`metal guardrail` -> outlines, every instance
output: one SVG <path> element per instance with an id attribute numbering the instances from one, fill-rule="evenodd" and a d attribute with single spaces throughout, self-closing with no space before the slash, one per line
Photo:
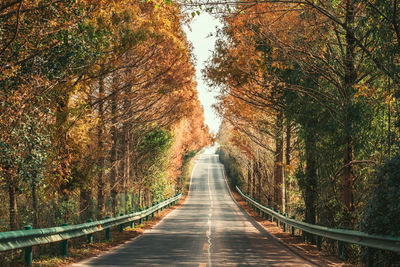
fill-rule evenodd
<path id="1" fill-rule="evenodd" d="M 312 234 L 318 237 L 323 237 L 347 243 L 356 244 L 367 247 L 387 250 L 400 253 L 400 237 L 396 237 L 373 235 L 358 231 L 343 229 L 335 229 L 302 222 L 289 218 L 275 211 L 260 204 L 245 194 L 236 186 L 238 192 L 245 200 L 258 209 L 279 221 L 296 229 L 299 229 L 304 232 Z"/>
<path id="2" fill-rule="evenodd" d="M 123 224 L 130 223 L 132 227 L 134 221 L 138 221 L 142 222 L 143 219 L 149 220 L 149 216 L 154 216 L 154 213 L 167 206 L 173 205 L 182 197 L 182 193 L 150 207 L 145 210 L 124 215 L 113 218 L 107 218 L 102 220 L 75 225 L 68 226 L 68 225 L 56 227 L 37 229 L 31 229 L 30 226 L 24 228 L 28 230 L 21 230 L 5 232 L 0 232 L 0 252 L 5 251 L 22 248 L 25 248 L 25 261 L 27 265 L 31 265 L 32 261 L 32 246 L 62 241 L 62 252 L 63 256 L 66 256 L 68 247 L 66 240 L 77 237 L 87 235 L 90 243 L 92 239 L 90 234 L 105 230 L 106 234 L 106 239 L 109 239 L 109 228 L 116 226 L 120 226 L 120 231 L 122 231 Z"/>

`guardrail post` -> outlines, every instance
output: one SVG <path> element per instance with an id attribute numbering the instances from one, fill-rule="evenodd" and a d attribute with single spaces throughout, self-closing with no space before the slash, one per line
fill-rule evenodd
<path id="1" fill-rule="evenodd" d="M 280 227 L 280 221 L 277 217 L 277 226 Z M 278 215 L 280 212 L 280 210 L 277 210 Z"/>
<path id="2" fill-rule="evenodd" d="M 291 229 L 291 233 L 293 237 L 295 234 L 295 227 L 292 226 Z M 294 214 L 291 218 L 291 219 L 295 220 L 295 216 Z"/>
<path id="3" fill-rule="evenodd" d="M 316 242 L 317 248 L 320 252 L 322 249 L 322 237 L 320 236 L 316 236 Z"/>
<path id="4" fill-rule="evenodd" d="M 153 211 L 151 215 L 152 218 L 154 218 L 155 211 Z M 155 203 L 152 203 L 152 207 L 156 206 L 155 205 Z"/>
<path id="5" fill-rule="evenodd" d="M 158 207 L 157 212 L 158 215 L 160 210 L 160 209 Z M 159 202 L 156 202 L 156 205 L 159 205 Z"/>
<path id="6" fill-rule="evenodd" d="M 285 223 L 283 223 L 283 231 L 286 232 L 287 230 L 287 224 Z M 286 213 L 282 214 L 286 217 L 287 217 L 287 214 Z"/>
<path id="7" fill-rule="evenodd" d="M 130 228 L 132 228 L 133 230 L 134 226 L 134 221 L 130 221 Z"/>
<path id="8" fill-rule="evenodd" d="M 105 230 L 105 237 L 106 241 L 109 241 L 110 239 L 110 230 L 111 229 L 107 228 Z M 109 219 L 111 217 L 107 216 L 106 215 L 105 219 Z"/>
<path id="9" fill-rule="evenodd" d="M 305 233 L 302 229 L 302 239 L 305 244 L 306 241 L 306 231 Z M 301 221 L 304 222 L 305 222 L 305 220 Z"/>
<path id="10" fill-rule="evenodd" d="M 275 221 L 274 220 L 274 218 L 271 214 L 271 222 Z M 272 211 L 275 211 L 273 210 L 275 209 L 271 208 Z"/>
<path id="11" fill-rule="evenodd" d="M 119 232 L 123 232 L 123 224 L 120 224 L 119 227 Z M 120 212 L 120 216 L 123 216 L 125 214 L 121 213 Z"/>
<path id="12" fill-rule="evenodd" d="M 28 266 L 32 266 L 32 246 L 28 247 L 27 246 L 24 250 L 25 265 Z M 24 230 L 31 230 L 32 228 L 32 226 L 30 225 L 26 225 L 25 227 L 24 225 Z"/>
<path id="13" fill-rule="evenodd" d="M 339 258 L 343 260 L 345 259 L 344 250 L 344 243 L 342 241 L 338 241 L 338 254 Z"/>
<path id="14" fill-rule="evenodd" d="M 87 237 L 87 239 L 88 243 L 92 243 L 93 241 L 93 235 L 92 234 L 88 234 Z M 86 222 L 90 223 L 94 221 L 92 219 L 87 219 L 89 220 Z"/>
<path id="15" fill-rule="evenodd" d="M 149 221 L 149 215 L 146 215 L 146 221 Z M 149 209 L 149 205 L 148 207 L 147 205 L 146 210 Z"/>
<path id="16" fill-rule="evenodd" d="M 68 240 L 62 240 L 61 243 L 61 253 L 62 257 L 67 257 L 68 255 Z M 63 223 L 62 226 L 68 226 L 68 223 Z"/>
<path id="17" fill-rule="evenodd" d="M 143 218 L 140 218 L 139 221 L 139 225 L 142 225 L 143 223 Z M 139 207 L 139 211 L 142 211 L 144 209 L 140 208 Z"/>

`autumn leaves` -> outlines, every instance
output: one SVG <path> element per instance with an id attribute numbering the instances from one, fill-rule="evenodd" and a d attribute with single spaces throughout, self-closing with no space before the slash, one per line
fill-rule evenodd
<path id="1" fill-rule="evenodd" d="M 2 205 L 2 214 L 8 214 L 9 226 L 1 225 L 2 229 L 19 229 L 22 224 L 33 223 L 34 227 L 53 226 L 62 221 L 79 222 L 92 218 L 123 213 L 149 205 L 183 188 L 181 174 L 183 159 L 208 143 L 208 130 L 204 123 L 202 108 L 197 98 L 194 68 L 191 59 L 189 45 L 181 28 L 183 16 L 177 6 L 160 1 L 149 3 L 126 1 L 7 1 L 0 5 L 0 39 L 6 41 L 1 43 L 0 80 L 0 181 L 4 186 L 0 193 L 9 199 L 9 205 Z"/>
<path id="2" fill-rule="evenodd" d="M 215 51 L 204 73 L 211 85 L 220 87 L 222 95 L 217 110 L 224 119 L 219 138 L 226 157 L 234 159 L 231 167 L 248 187 L 248 193 L 284 212 L 303 216 L 307 222 L 336 227 L 357 228 L 372 181 L 371 173 L 376 165 L 385 161 L 397 147 L 394 141 L 398 130 L 393 123 L 393 116 L 398 116 L 394 107 L 397 101 L 393 97 L 393 92 L 398 92 L 397 80 L 399 64 L 388 63 L 399 55 L 396 29 L 399 3 L 395 1 L 304 1 L 268 1 L 260 2 L 246 1 L 235 6 L 237 11 L 224 16 L 225 24 Z"/>

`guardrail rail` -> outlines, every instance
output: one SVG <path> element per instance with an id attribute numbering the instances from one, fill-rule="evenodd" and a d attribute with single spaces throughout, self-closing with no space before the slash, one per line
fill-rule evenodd
<path id="1" fill-rule="evenodd" d="M 292 235 L 294 235 L 296 229 L 301 230 L 304 238 L 306 232 L 307 233 L 315 235 L 317 248 L 321 251 L 322 238 L 327 238 L 338 241 L 338 251 L 339 257 L 344 258 L 344 243 L 356 244 L 370 248 L 374 248 L 392 251 L 400 254 L 400 237 L 373 235 L 358 231 L 343 229 L 335 229 L 298 221 L 292 218 L 289 218 L 285 215 L 280 213 L 259 203 L 241 191 L 239 187 L 235 186 L 237 191 L 248 203 L 261 212 L 268 215 L 271 219 L 271 221 L 276 220 L 278 225 L 282 224 L 285 232 L 288 226 L 292 227 Z"/>
<path id="2" fill-rule="evenodd" d="M 144 218 L 147 222 L 150 216 L 154 217 L 154 213 L 176 204 L 178 200 L 182 197 L 182 194 L 178 194 L 173 197 L 158 203 L 154 203 L 152 207 L 147 207 L 145 210 L 124 215 L 120 213 L 120 216 L 112 218 L 107 217 L 103 220 L 95 221 L 90 220 L 86 223 L 75 225 L 62 224 L 62 226 L 38 229 L 34 229 L 29 225 L 25 226 L 25 230 L 21 230 L 5 232 L 0 232 L 0 252 L 16 249 L 25 248 L 25 264 L 28 266 L 32 265 L 32 246 L 62 241 L 61 242 L 61 252 L 62 256 L 67 256 L 68 252 L 68 239 L 86 235 L 89 243 L 93 241 L 92 234 L 96 232 L 105 231 L 105 239 L 110 240 L 110 227 L 119 226 L 119 232 L 123 230 L 124 224 L 130 223 L 130 226 L 133 227 L 135 221 L 139 221 L 139 224 L 142 224 Z"/>

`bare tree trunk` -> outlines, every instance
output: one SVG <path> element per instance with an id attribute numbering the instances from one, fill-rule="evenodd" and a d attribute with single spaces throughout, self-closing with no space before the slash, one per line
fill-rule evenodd
<path id="1" fill-rule="evenodd" d="M 127 126 L 124 122 L 122 129 L 120 138 L 121 142 L 121 162 L 119 170 L 119 172 L 121 175 L 120 183 L 121 191 L 119 192 L 123 192 L 123 195 L 121 199 L 122 201 L 122 207 L 125 213 L 127 208 L 126 201 L 126 178 L 127 180 L 126 173 L 126 150 L 127 152 L 126 143 L 127 130 Z"/>
<path id="2" fill-rule="evenodd" d="M 34 180 L 31 185 L 32 202 L 33 216 L 33 228 L 40 228 L 38 227 L 39 225 L 38 220 L 39 216 L 38 203 L 37 198 L 37 194 L 36 190 L 37 188 L 36 183 Z"/>
<path id="3" fill-rule="evenodd" d="M 250 195 L 251 195 L 251 186 L 252 180 L 251 182 L 252 177 L 251 170 L 252 172 L 252 168 L 251 164 L 252 164 L 250 160 L 248 160 L 248 166 L 247 171 L 248 169 L 247 176 L 247 194 Z"/>
<path id="4" fill-rule="evenodd" d="M 82 222 L 84 222 L 91 218 L 92 218 L 93 214 L 92 213 L 92 209 L 91 200 L 93 196 L 92 191 L 89 189 L 84 188 L 86 189 L 81 188 L 80 193 L 80 217 Z"/>
<path id="5" fill-rule="evenodd" d="M 111 122 L 112 124 L 111 129 L 111 133 L 112 137 L 111 138 L 112 144 L 110 154 L 111 169 L 110 174 L 111 187 L 112 209 L 112 214 L 116 216 L 117 207 L 118 203 L 117 199 L 118 189 L 118 164 L 117 159 L 118 153 L 117 149 L 118 143 L 118 139 L 117 116 L 117 87 L 113 90 L 115 90 L 111 100 Z"/>
<path id="6" fill-rule="evenodd" d="M 124 112 L 126 112 L 128 116 L 123 117 L 124 121 L 122 128 L 121 139 L 121 164 L 120 171 L 122 175 L 121 184 L 122 191 L 124 192 L 124 197 L 123 195 L 124 203 L 124 208 L 126 214 L 128 212 L 127 197 L 128 192 L 127 186 L 129 178 L 129 172 L 130 174 L 129 167 L 130 169 L 129 152 L 129 126 L 128 122 L 130 113 L 126 111 L 128 111 L 129 110 L 130 102 L 126 95 L 125 98 L 123 108 Z"/>
<path id="7" fill-rule="evenodd" d="M 288 119 L 286 125 L 286 134 L 285 155 L 285 164 L 283 178 L 283 211 L 284 213 L 289 212 L 288 207 L 288 201 L 289 201 L 287 192 L 291 190 L 290 185 L 289 186 L 287 175 L 288 177 L 288 172 L 287 168 L 290 164 L 291 142 L 291 123 Z"/>
<path id="8" fill-rule="evenodd" d="M 283 199 L 282 194 L 283 172 L 282 164 L 283 162 L 283 116 L 280 111 L 277 115 L 276 131 L 275 140 L 276 147 L 275 151 L 274 168 L 274 197 L 275 207 L 281 209 L 283 205 L 282 201 Z"/>
<path id="9" fill-rule="evenodd" d="M 261 162 L 258 160 L 257 159 L 256 165 L 258 181 L 258 201 L 262 202 L 261 201 L 262 184 L 262 178 L 260 168 L 261 170 Z"/>
<path id="10" fill-rule="evenodd" d="M 317 190 L 317 175 L 316 162 L 315 141 L 316 143 L 315 137 L 313 133 L 307 133 L 305 140 L 305 146 L 306 166 L 305 175 L 306 177 L 304 195 L 304 199 L 306 208 L 305 213 L 305 220 L 307 223 L 314 224 L 316 223 L 316 212 Z M 313 242 L 313 238 L 312 235 L 308 235 L 309 241 Z"/>
<path id="11" fill-rule="evenodd" d="M 17 230 L 17 217 L 18 215 L 17 210 L 18 212 L 17 205 L 17 197 L 15 181 L 8 172 L 7 174 L 9 179 L 8 178 L 9 183 L 8 183 L 9 203 L 9 226 L 10 230 Z"/>
<path id="12" fill-rule="evenodd" d="M 354 190 L 354 176 L 353 169 L 351 165 L 353 158 L 353 145 L 351 136 L 346 136 L 345 139 L 344 159 L 343 162 L 344 166 L 346 166 L 343 170 L 343 181 L 342 179 L 343 195 L 344 205 L 346 210 L 345 211 L 347 214 L 346 218 L 349 218 L 347 223 L 351 224 L 352 220 L 351 215 L 354 210 L 353 200 Z"/>
<path id="13" fill-rule="evenodd" d="M 105 217 L 105 188 L 106 186 L 104 176 L 105 159 L 104 154 L 103 136 L 104 130 L 104 111 L 103 102 L 104 101 L 100 100 L 98 107 L 98 112 L 99 120 L 97 134 L 97 139 L 99 151 L 100 155 L 98 161 L 98 170 L 99 168 L 98 177 L 98 188 L 97 186 L 98 192 L 97 199 L 98 219 L 101 219 Z M 99 87 L 98 91 L 99 95 L 98 94 L 99 100 L 104 98 L 104 78 L 100 76 L 99 83 Z"/>
<path id="14" fill-rule="evenodd" d="M 354 6 L 354 0 L 346 0 L 346 8 L 345 23 L 347 27 L 346 30 L 346 47 L 344 63 L 345 72 L 344 79 L 345 92 L 344 99 L 345 103 L 344 108 L 344 151 L 343 163 L 345 167 L 343 171 L 342 181 L 343 193 L 343 199 L 346 216 L 346 220 L 345 224 L 352 225 L 353 221 L 352 215 L 354 210 L 353 200 L 354 190 L 354 180 L 353 167 L 351 163 L 353 160 L 353 151 L 354 147 L 352 133 L 353 124 L 352 113 L 352 105 L 351 100 L 354 93 L 354 85 L 357 79 L 357 73 L 355 67 L 355 43 L 354 34 L 352 30 L 355 15 Z"/>
<path id="15" fill-rule="evenodd" d="M 138 202 L 139 208 L 142 208 L 143 207 L 142 202 L 142 195 L 140 187 L 138 190 Z"/>
<path id="16" fill-rule="evenodd" d="M 256 167 L 257 169 L 256 162 L 254 159 L 252 166 L 253 166 L 252 177 L 252 197 L 255 198 L 256 198 L 256 182 L 257 172 Z"/>
<path id="17" fill-rule="evenodd" d="M 130 182 L 130 154 L 129 135 L 129 130 L 128 130 L 125 137 L 126 137 L 125 144 L 125 164 L 124 179 L 125 183 L 124 186 L 124 190 L 126 198 L 126 200 L 128 200 L 128 196 L 129 190 L 128 190 Z M 126 212 L 129 212 L 127 209 Z M 133 204 L 132 207 L 133 209 Z"/>
<path id="18" fill-rule="evenodd" d="M 305 176 L 306 174 L 305 189 L 304 196 L 306 208 L 305 219 L 307 223 L 315 224 L 316 220 L 316 212 L 315 207 L 316 209 L 317 189 L 317 178 L 315 150 L 315 138 L 313 133 L 307 133 L 305 140 L 305 151 L 306 163 Z"/>

